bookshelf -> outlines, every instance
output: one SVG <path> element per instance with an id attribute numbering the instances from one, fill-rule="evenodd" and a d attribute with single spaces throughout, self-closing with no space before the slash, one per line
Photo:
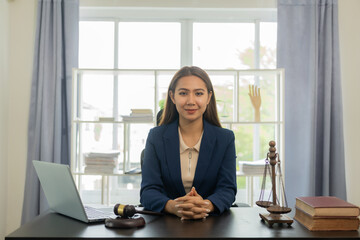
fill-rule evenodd
<path id="1" fill-rule="evenodd" d="M 139 184 L 142 176 L 135 170 L 140 169 L 140 158 L 141 152 L 145 147 L 146 138 L 150 129 L 156 125 L 156 114 L 160 110 L 159 102 L 166 97 L 168 85 L 176 70 L 156 69 L 73 69 L 72 96 L 71 147 L 71 169 L 83 199 L 94 197 L 94 202 L 105 204 L 111 204 L 122 199 L 117 199 L 120 188 L 134 192 L 134 196 L 138 198 Z M 237 173 L 239 190 L 237 202 L 246 202 L 252 205 L 256 199 L 258 180 L 261 176 L 250 172 L 242 171 L 240 167 L 242 161 L 254 161 L 265 158 L 268 149 L 267 145 L 269 140 L 276 140 L 277 148 L 284 165 L 284 113 L 283 109 L 284 79 L 284 69 L 272 69 L 270 70 L 207 70 L 214 86 L 220 119 L 223 126 L 234 131 L 236 139 L 236 145 L 238 169 Z M 119 153 L 114 171 L 86 171 L 86 165 L 85 156 L 90 152 L 100 152 L 115 151 Z M 260 111 L 261 121 L 254 121 L 254 114 L 248 94 L 248 84 L 255 84 L 261 88 L 262 100 L 262 106 Z M 134 117 L 131 111 L 144 110 L 152 113 L 145 116 Z M 89 187 L 91 180 L 96 182 Z M 130 170 L 136 174 L 127 174 Z"/>

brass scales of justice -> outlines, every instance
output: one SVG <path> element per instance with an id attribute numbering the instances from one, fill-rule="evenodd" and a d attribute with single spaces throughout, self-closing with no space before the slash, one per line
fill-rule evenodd
<path id="1" fill-rule="evenodd" d="M 288 207 L 286 198 L 284 185 L 281 172 L 280 159 L 275 147 L 276 144 L 275 141 L 269 141 L 269 151 L 265 160 L 265 165 L 263 177 L 262 182 L 261 191 L 259 199 L 256 203 L 259 207 L 266 208 L 269 213 L 267 214 L 259 214 L 262 220 L 268 223 L 271 228 L 274 223 L 280 223 L 278 224 L 286 223 L 289 227 L 293 223 L 293 219 L 283 214 L 291 212 L 291 208 Z M 264 195 L 265 191 L 267 174 L 269 174 L 271 179 L 272 187 L 269 196 L 268 200 L 264 200 Z M 276 178 L 278 175 L 279 189 L 279 197 L 277 194 Z M 272 201 L 270 201 L 271 195 L 272 197 Z"/>

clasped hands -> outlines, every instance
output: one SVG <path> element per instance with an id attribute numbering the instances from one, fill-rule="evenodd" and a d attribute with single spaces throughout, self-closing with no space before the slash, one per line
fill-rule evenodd
<path id="1" fill-rule="evenodd" d="M 211 212 L 214 210 L 214 207 L 210 200 L 204 200 L 201 195 L 198 194 L 194 187 L 193 187 L 189 193 L 182 197 L 180 197 L 174 200 L 170 200 L 171 202 L 172 207 L 170 212 L 176 215 L 182 219 L 180 220 L 195 219 L 202 219 L 206 218 L 209 214 Z"/>

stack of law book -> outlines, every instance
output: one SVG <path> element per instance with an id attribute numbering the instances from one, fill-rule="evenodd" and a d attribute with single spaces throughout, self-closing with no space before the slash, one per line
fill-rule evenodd
<path id="1" fill-rule="evenodd" d="M 311 231 L 349 231 L 353 230 L 355 231 L 359 229 L 359 219 L 360 211 L 359 207 L 346 201 L 336 197 L 330 196 L 315 196 L 311 197 L 297 197 L 295 207 L 295 215 L 294 219 Z"/>
<path id="2" fill-rule="evenodd" d="M 120 152 L 118 151 L 114 151 L 110 150 L 112 151 L 95 151 L 84 153 L 84 162 L 85 166 L 84 171 L 86 173 L 100 174 L 99 173 L 111 174 L 116 172 L 118 163 L 118 159 Z"/>
<path id="3" fill-rule="evenodd" d="M 131 111 L 130 115 L 123 115 L 121 116 L 124 122 L 125 121 L 130 121 L 134 122 L 139 121 L 137 122 L 146 121 L 153 121 L 153 113 L 151 109 L 131 109 Z"/>

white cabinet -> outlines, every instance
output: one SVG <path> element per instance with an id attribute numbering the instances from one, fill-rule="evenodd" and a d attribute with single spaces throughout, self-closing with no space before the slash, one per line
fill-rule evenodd
<path id="1" fill-rule="evenodd" d="M 176 70 L 156 70 L 152 69 L 132 70 L 102 69 L 73 69 L 73 76 L 71 160 L 71 168 L 78 185 L 81 196 L 86 203 L 95 203 L 112 204 L 116 202 L 133 203 L 138 203 L 141 174 L 126 174 L 129 170 L 140 169 L 140 157 L 145 145 L 147 135 L 150 129 L 156 125 L 156 115 L 160 108 L 158 103 L 166 98 L 168 86 Z M 220 119 L 223 126 L 234 131 L 236 138 L 237 161 L 252 161 L 265 158 L 270 140 L 276 140 L 279 156 L 284 156 L 284 125 L 283 100 L 284 72 L 280 69 L 274 70 L 207 70 L 214 86 Z M 238 201 L 252 203 L 256 194 L 256 181 L 251 185 L 243 176 L 247 174 L 238 169 L 239 178 L 238 183 L 239 188 Z M 248 94 L 249 84 L 255 84 L 261 88 L 262 106 L 260 112 L 261 122 L 254 121 L 254 112 Z M 151 117 L 130 117 L 133 110 L 141 113 L 145 108 L 152 113 Z M 282 164 L 286 160 L 282 157 Z"/>

